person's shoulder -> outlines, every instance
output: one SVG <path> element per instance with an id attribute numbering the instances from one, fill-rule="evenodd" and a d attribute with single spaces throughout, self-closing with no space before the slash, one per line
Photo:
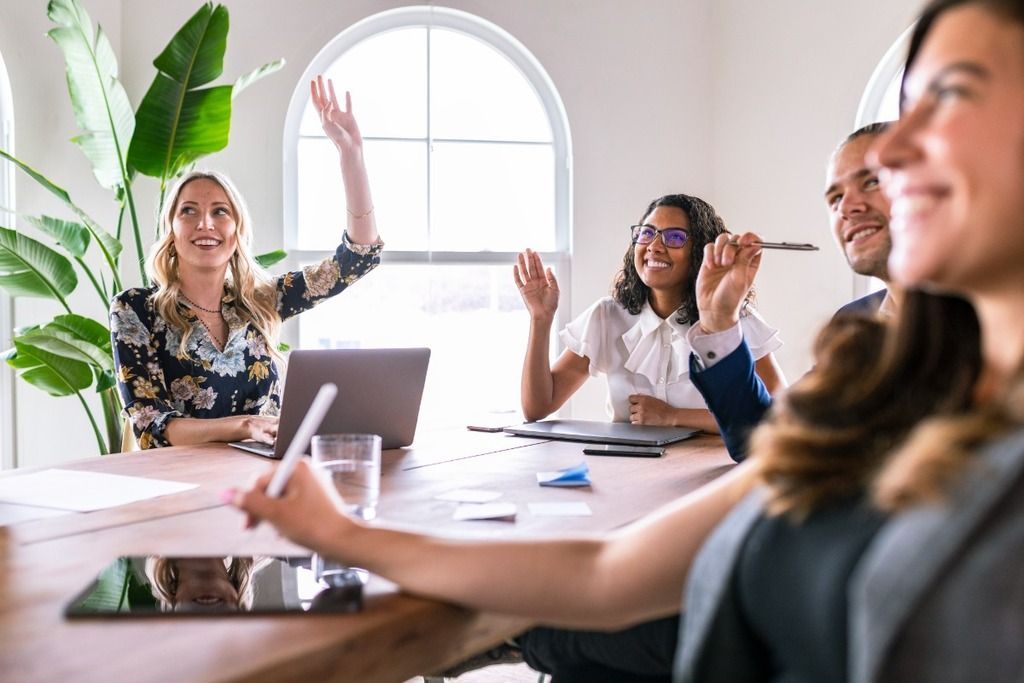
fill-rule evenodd
<path id="1" fill-rule="evenodd" d="M 124 290 L 113 297 L 113 302 L 131 305 L 148 301 L 157 291 L 157 287 L 153 286 L 148 288 L 135 287 Z"/>
<path id="2" fill-rule="evenodd" d="M 123 310 L 127 308 L 132 310 L 141 317 L 148 317 L 148 312 L 152 310 L 152 300 L 157 291 L 157 286 L 145 288 L 139 287 L 126 289 L 113 297 L 111 301 L 111 310 L 115 311 L 119 309 Z"/>
<path id="3" fill-rule="evenodd" d="M 887 289 L 881 289 L 848 303 L 841 307 L 836 311 L 835 316 L 846 315 L 858 315 L 873 314 L 878 311 L 887 293 Z"/>
<path id="4" fill-rule="evenodd" d="M 635 318 L 635 314 L 631 314 L 624 305 L 617 301 L 611 296 L 604 296 L 596 301 L 589 307 L 587 312 L 594 314 L 599 314 L 604 320 L 626 320 Z"/>

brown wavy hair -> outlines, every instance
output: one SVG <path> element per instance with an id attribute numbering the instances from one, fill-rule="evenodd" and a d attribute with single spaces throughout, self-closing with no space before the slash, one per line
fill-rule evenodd
<path id="1" fill-rule="evenodd" d="M 769 419 L 752 434 L 751 450 L 757 471 L 770 490 L 769 508 L 773 513 L 790 512 L 801 517 L 826 500 L 871 489 L 895 451 L 916 441 L 910 437 L 926 419 L 964 416 L 970 412 L 981 367 L 980 328 L 973 306 L 959 297 L 907 291 L 897 322 L 890 323 L 868 316 L 838 316 L 819 333 L 814 348 L 814 368 L 775 402 Z M 904 495 L 900 500 L 908 502 L 916 497 Z"/>
<path id="2" fill-rule="evenodd" d="M 180 285 L 172 224 L 182 190 L 189 183 L 198 179 L 208 179 L 218 184 L 227 196 L 236 220 L 236 249 L 229 262 L 228 276 L 225 285 L 240 318 L 249 323 L 268 340 L 268 351 L 280 361 L 277 349 L 282 321 L 277 309 L 277 292 L 274 279 L 257 263 L 252 253 L 252 222 L 242 197 L 231 181 L 224 174 L 209 170 L 199 170 L 183 175 L 172 189 L 161 216 L 162 236 L 152 247 L 146 265 L 148 274 L 159 287 L 153 298 L 156 313 L 182 333 L 178 356 L 186 356 L 188 342 L 195 329 L 192 319 L 184 315 L 179 307 Z"/>

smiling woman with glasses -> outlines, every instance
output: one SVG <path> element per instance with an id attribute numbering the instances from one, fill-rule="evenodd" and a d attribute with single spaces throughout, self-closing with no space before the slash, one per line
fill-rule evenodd
<path id="1" fill-rule="evenodd" d="M 611 296 L 600 299 L 565 328 L 560 337 L 567 348 L 552 366 L 548 358 L 548 340 L 558 302 L 558 283 L 551 269 L 545 269 L 538 254 L 529 249 L 520 255 L 515 268 L 515 280 L 531 317 L 530 338 L 523 372 L 522 403 L 525 419 L 539 420 L 559 409 L 590 375 L 605 374 L 608 382 L 608 409 L 613 421 L 653 425 L 692 427 L 714 432 L 718 429 L 700 394 L 689 379 L 689 331 L 698 325 L 696 281 L 706 246 L 728 230 L 713 208 L 701 199 L 679 193 L 657 198 L 647 207 L 639 223 L 629 227 L 630 240 Z M 757 371 L 771 392 L 785 383 L 771 353 L 781 345 L 776 330 L 763 321 L 748 301 L 742 320 L 743 332 L 757 362 Z"/>

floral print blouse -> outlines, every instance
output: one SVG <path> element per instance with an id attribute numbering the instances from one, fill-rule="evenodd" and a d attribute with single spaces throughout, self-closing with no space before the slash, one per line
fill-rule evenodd
<path id="1" fill-rule="evenodd" d="M 243 414 L 278 415 L 280 407 L 280 376 L 265 337 L 237 314 L 231 293 L 222 298 L 222 313 L 230 330 L 223 351 L 218 350 L 205 327 L 196 320 L 184 357 L 178 355 L 182 332 L 157 315 L 152 302 L 157 287 L 130 289 L 116 296 L 112 303 L 110 322 L 119 391 L 139 445 L 143 449 L 171 445 L 164 434 L 169 420 L 175 417 L 214 418 Z M 277 277 L 278 311 L 283 321 L 337 294 L 378 265 L 383 244 L 356 245 L 345 235 L 334 255 L 321 262 Z M 185 318 L 196 318 L 193 312 L 184 302 L 178 303 Z"/>

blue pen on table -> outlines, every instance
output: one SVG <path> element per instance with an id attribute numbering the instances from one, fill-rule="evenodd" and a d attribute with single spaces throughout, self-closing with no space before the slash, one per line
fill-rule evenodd
<path id="1" fill-rule="evenodd" d="M 283 491 L 305 449 L 305 445 L 309 443 L 336 397 L 338 389 L 334 383 L 325 383 L 320 388 L 288 447 L 266 490 L 266 495 L 270 497 L 279 497 Z"/>

